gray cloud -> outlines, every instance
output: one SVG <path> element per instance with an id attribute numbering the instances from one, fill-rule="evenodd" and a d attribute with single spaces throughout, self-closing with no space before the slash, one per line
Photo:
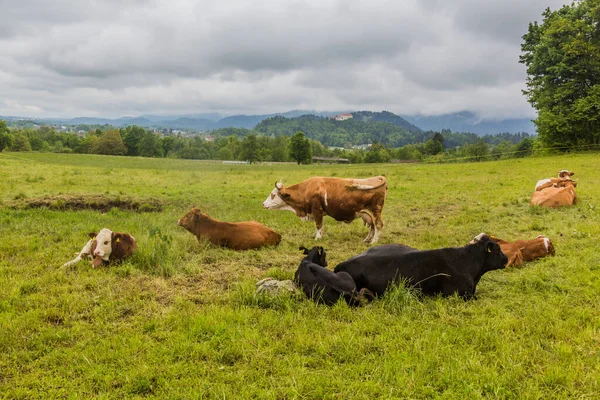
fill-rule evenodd
<path id="1" fill-rule="evenodd" d="M 4 0 L 0 4 L 3 23 L 0 27 L 0 114 L 31 116 L 115 116 L 148 114 L 219 112 L 226 113 L 266 113 L 306 108 L 320 110 L 358 109 L 387 110 L 399 113 L 444 113 L 468 109 L 489 117 L 532 116 L 532 111 L 521 94 L 525 78 L 524 68 L 518 62 L 521 36 L 526 32 L 528 22 L 539 18 L 545 7 L 557 8 L 568 1 L 559 0 L 453 1 L 432 0 L 349 2 L 341 0 L 309 1 L 267 1 L 259 3 L 249 1 L 139 0 L 82 1 Z"/>

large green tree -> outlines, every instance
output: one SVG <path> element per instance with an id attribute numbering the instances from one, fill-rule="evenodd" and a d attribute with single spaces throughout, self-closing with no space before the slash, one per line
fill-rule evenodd
<path id="1" fill-rule="evenodd" d="M 4 120 L 0 120 L 0 152 L 5 148 L 9 147 L 12 143 L 11 136 L 9 135 L 7 126 L 5 121 Z"/>
<path id="2" fill-rule="evenodd" d="M 259 147 L 256 135 L 254 134 L 249 134 L 241 143 L 241 147 L 240 158 L 251 163 L 256 162 L 259 158 Z"/>
<path id="3" fill-rule="evenodd" d="M 141 140 L 138 147 L 138 155 L 145 157 L 163 157 L 164 151 L 161 139 L 159 135 L 152 133 L 145 133 L 144 137 Z"/>
<path id="4" fill-rule="evenodd" d="M 93 149 L 93 153 L 99 154 L 112 155 L 126 155 L 127 149 L 120 134 L 119 130 L 114 129 L 112 130 L 105 131 L 95 144 Z"/>
<path id="5" fill-rule="evenodd" d="M 298 131 L 290 138 L 289 147 L 289 153 L 291 158 L 299 164 L 308 164 L 312 163 L 312 148 L 311 144 L 310 139 L 306 138 L 304 132 Z"/>
<path id="6" fill-rule="evenodd" d="M 543 21 L 530 23 L 528 31 L 523 37 L 521 61 L 527 68 L 527 88 L 524 92 L 528 100 L 538 112 L 538 116 L 535 120 L 540 139 L 546 146 L 571 146 L 581 144 L 600 144 L 600 126 L 598 122 L 600 118 L 600 0 L 580 0 L 554 11 L 547 9 L 542 13 Z"/>
<path id="7" fill-rule="evenodd" d="M 120 129 L 121 136 L 127 148 L 127 155 L 134 156 L 142 155 L 142 150 L 141 149 L 143 140 L 148 136 L 144 128 L 134 125 L 125 127 Z M 146 143 L 146 147 L 145 152 L 148 153 L 148 143 Z M 151 157 L 155 155 L 152 154 L 150 155 L 143 155 Z M 149 139 L 150 143 L 154 140 Z"/>

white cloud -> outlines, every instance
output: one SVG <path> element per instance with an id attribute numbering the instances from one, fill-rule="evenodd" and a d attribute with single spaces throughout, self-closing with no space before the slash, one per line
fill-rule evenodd
<path id="1" fill-rule="evenodd" d="M 4 23 L 0 27 L 0 114 L 31 116 L 97 116 L 118 117 L 122 115 L 218 112 L 227 114 L 280 112 L 292 109 L 339 110 L 387 110 L 399 113 L 440 113 L 469 110 L 491 117 L 533 115 L 532 111 L 521 94 L 525 79 L 525 70 L 518 62 L 520 39 L 530 20 L 538 19 L 546 6 L 556 8 L 567 2 L 560 0 L 454 1 L 430 0 L 351 2 L 341 0 L 313 1 L 203 1 L 177 0 L 77 1 L 9 0 L 0 3 Z"/>

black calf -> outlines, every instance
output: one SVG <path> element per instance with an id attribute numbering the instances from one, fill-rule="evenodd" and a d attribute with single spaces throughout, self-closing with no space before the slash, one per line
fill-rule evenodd
<path id="1" fill-rule="evenodd" d="M 319 302 L 329 305 L 334 305 L 342 296 L 348 305 L 360 305 L 364 299 L 368 299 L 374 297 L 367 290 L 357 293 L 355 284 L 351 276 L 345 272 L 335 273 L 325 268 L 327 266 L 326 253 L 322 247 L 316 246 L 309 250 L 304 247 L 300 247 L 306 256 L 301 262 L 294 276 L 294 280 L 303 291 L 307 297 Z"/>
<path id="2" fill-rule="evenodd" d="M 382 295 L 390 285 L 401 280 L 408 281 L 409 286 L 419 288 L 423 293 L 431 295 L 440 294 L 447 296 L 456 293 L 467 300 L 474 297 L 477 284 L 482 276 L 488 271 L 504 268 L 509 259 L 501 251 L 499 245 L 485 235 L 478 243 L 459 248 L 448 248 L 420 251 L 403 245 L 385 245 L 372 248 L 363 253 L 337 265 L 334 273 L 348 272 L 353 279 L 358 289 L 366 288 L 378 295 Z"/>

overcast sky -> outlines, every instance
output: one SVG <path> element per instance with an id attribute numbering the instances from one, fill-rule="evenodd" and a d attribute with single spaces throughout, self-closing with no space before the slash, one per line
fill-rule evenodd
<path id="1" fill-rule="evenodd" d="M 462 0 L 332 1 L 154 0 L 0 0 L 0 115 L 44 117 L 66 117 L 85 116 L 116 117 L 149 114 L 195 114 L 213 112 L 225 114 L 261 114 L 300 109 L 323 111 L 354 110 L 389 111 L 401 114 L 438 114 L 468 110 L 487 118 L 528 117 L 535 115 L 520 91 L 525 88 L 525 67 L 518 63 L 521 39 L 531 20 L 539 20 L 545 7 L 555 9 L 571 1 L 553 0 Z"/>

